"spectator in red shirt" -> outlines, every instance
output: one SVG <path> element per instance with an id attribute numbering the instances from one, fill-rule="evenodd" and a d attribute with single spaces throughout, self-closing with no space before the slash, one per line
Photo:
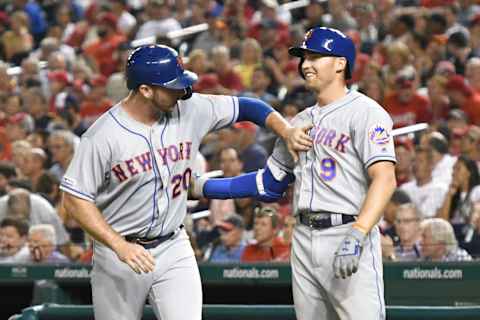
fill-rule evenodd
<path id="1" fill-rule="evenodd" d="M 289 257 L 290 249 L 288 245 L 284 243 L 283 239 L 277 235 L 279 224 L 279 219 L 276 210 L 270 207 L 265 207 L 255 209 L 254 232 L 254 237 L 256 241 L 254 244 L 251 244 L 246 247 L 241 258 L 241 262 L 257 262 L 288 261 Z"/>
<path id="2" fill-rule="evenodd" d="M 56 114 L 59 110 L 64 108 L 66 100 L 69 94 L 68 89 L 70 82 L 69 76 L 66 71 L 57 70 L 49 72 L 48 76 L 51 94 L 50 98 L 49 107 L 49 112 Z"/>
<path id="3" fill-rule="evenodd" d="M 225 46 L 221 45 L 216 47 L 212 49 L 212 65 L 213 69 L 218 77 L 219 84 L 225 89 L 230 92 L 225 91 L 224 94 L 236 94 L 242 91 L 243 87 L 242 82 L 240 77 L 233 69 L 233 64 L 230 57 L 230 50 Z"/>
<path id="4" fill-rule="evenodd" d="M 361 40 L 360 33 L 355 30 L 350 30 L 345 33 L 352 39 L 355 45 L 356 54 L 355 65 L 352 75 L 352 77 L 349 81 L 349 83 L 357 83 L 362 80 L 365 69 L 370 60 L 370 56 L 360 51 L 362 45 Z"/>
<path id="5" fill-rule="evenodd" d="M 452 106 L 462 109 L 468 116 L 472 124 L 480 125 L 480 93 L 475 93 L 471 86 L 466 82 L 464 77 L 460 75 L 453 75 L 449 80 L 446 85 L 446 87 Z"/>
<path id="6" fill-rule="evenodd" d="M 394 128 L 406 126 L 421 122 L 430 122 L 432 118 L 428 98 L 421 95 L 416 92 L 415 79 L 415 69 L 411 66 L 407 66 L 398 73 L 396 79 L 396 90 L 392 93 L 386 96 L 384 103 L 385 108 L 393 118 Z"/>
<path id="7" fill-rule="evenodd" d="M 97 32 L 99 39 L 86 47 L 84 51 L 86 56 L 90 58 L 97 71 L 107 77 L 116 71 L 117 66 L 117 62 L 114 56 L 115 51 L 120 44 L 126 40 L 123 34 L 117 31 L 117 17 L 111 13 L 108 12 L 101 15 L 98 20 L 97 25 Z"/>
<path id="8" fill-rule="evenodd" d="M 397 183 L 398 186 L 410 181 L 413 179 L 413 171 L 414 151 L 413 142 L 408 138 L 400 137 L 395 140 L 395 152 L 397 160 L 398 161 L 395 167 L 395 171 Z"/>
<path id="9" fill-rule="evenodd" d="M 112 105 L 112 103 L 106 94 L 106 87 L 107 79 L 102 75 L 96 75 L 91 81 L 91 85 L 92 85 L 90 93 L 86 97 L 80 107 L 80 115 L 82 116 L 84 123 L 88 126 L 94 122 L 97 118 L 109 109 Z"/>

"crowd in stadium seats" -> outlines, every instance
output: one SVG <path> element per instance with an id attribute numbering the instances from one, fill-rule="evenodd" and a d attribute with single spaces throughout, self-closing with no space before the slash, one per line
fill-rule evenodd
<path id="1" fill-rule="evenodd" d="M 393 261 L 464 261 L 480 257 L 480 4 L 474 0 L 312 0 L 304 7 L 293 7 L 289 1 L 215 0 L 52 0 L 13 0 L 0 3 L 0 263 L 91 263 L 92 242 L 60 204 L 59 182 L 69 163 L 81 136 L 98 117 L 128 94 L 124 73 L 126 59 L 135 46 L 145 43 L 167 44 L 178 49 L 187 68 L 200 76 L 193 91 L 210 94 L 228 94 L 260 98 L 290 119 L 306 107 L 315 104 L 315 97 L 305 89 L 298 71 L 298 60 L 288 55 L 288 47 L 301 43 L 306 30 L 314 26 L 335 27 L 354 39 L 357 51 L 355 69 L 349 85 L 376 100 L 391 114 L 396 128 L 427 121 L 431 126 L 424 132 L 397 137 L 396 144 L 398 187 L 386 209 L 381 224 L 383 257 Z M 272 204 L 259 203 L 252 199 L 190 201 L 186 224 L 198 261 L 219 262 L 288 262 L 292 232 L 295 222 L 291 206 L 292 189 L 280 202 Z M 263 168 L 276 138 L 273 134 L 250 123 L 239 123 L 234 126 L 211 134 L 202 143 L 198 166 L 200 171 L 220 169 L 229 177 Z M 201 25 L 208 26 L 192 33 L 182 33 L 182 28 Z"/>

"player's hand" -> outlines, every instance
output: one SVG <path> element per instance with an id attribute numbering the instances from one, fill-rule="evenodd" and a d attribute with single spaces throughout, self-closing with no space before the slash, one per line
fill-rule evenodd
<path id="1" fill-rule="evenodd" d="M 344 279 L 350 276 L 357 271 L 363 247 L 363 244 L 366 238 L 366 236 L 363 232 L 356 228 L 352 227 L 347 234 L 340 244 L 335 254 L 333 265 L 334 274 L 336 278 L 340 278 Z"/>
<path id="2" fill-rule="evenodd" d="M 192 175 L 189 188 L 189 197 L 193 199 L 198 199 L 204 196 L 203 192 L 203 188 L 206 182 L 211 178 L 220 177 L 224 174 L 222 170 L 213 170 L 200 175 L 196 174 Z"/>
<path id="3" fill-rule="evenodd" d="M 313 125 L 309 125 L 302 127 L 294 127 L 290 128 L 288 132 L 285 140 L 288 150 L 292 157 L 295 162 L 299 160 L 298 152 L 304 152 L 309 150 L 313 145 L 313 141 L 311 137 L 307 134 L 309 130 L 313 128 Z"/>
<path id="4" fill-rule="evenodd" d="M 155 261 L 152 255 L 145 248 L 140 245 L 124 241 L 116 247 L 116 253 L 120 260 L 128 265 L 132 270 L 138 274 L 144 273 L 148 273 L 154 271 Z"/>

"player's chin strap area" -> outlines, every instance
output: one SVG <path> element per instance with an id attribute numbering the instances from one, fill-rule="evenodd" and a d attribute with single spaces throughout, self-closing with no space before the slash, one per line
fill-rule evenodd
<path id="1" fill-rule="evenodd" d="M 186 100 L 192 97 L 193 93 L 192 87 L 188 87 L 184 89 L 185 94 L 181 98 L 181 100 Z"/>
<path id="2" fill-rule="evenodd" d="M 138 244 L 142 246 L 146 249 L 151 249 L 156 247 L 162 243 L 170 239 L 173 239 L 184 227 L 183 223 L 180 226 L 170 233 L 166 235 L 160 235 L 156 237 L 152 238 L 147 238 L 139 237 L 132 235 L 128 235 L 124 237 L 126 241 Z"/>

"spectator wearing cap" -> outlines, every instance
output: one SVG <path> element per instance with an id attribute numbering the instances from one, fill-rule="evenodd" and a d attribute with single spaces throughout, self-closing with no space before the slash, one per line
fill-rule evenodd
<path id="1" fill-rule="evenodd" d="M 279 219 L 276 210 L 270 207 L 255 208 L 254 229 L 254 235 L 255 243 L 247 245 L 241 258 L 241 262 L 277 262 L 288 261 L 290 249 L 288 245 L 283 242 L 282 238 L 278 236 L 278 232 L 280 225 Z"/>
<path id="2" fill-rule="evenodd" d="M 45 173 L 45 165 L 47 160 L 47 156 L 44 150 L 40 148 L 31 148 L 28 153 L 26 157 L 26 165 L 23 174 L 31 181 L 33 190 L 36 191 L 39 178 Z"/>
<path id="3" fill-rule="evenodd" d="M 221 86 L 226 89 L 224 94 L 237 94 L 244 89 L 242 83 L 240 76 L 233 70 L 233 62 L 230 56 L 230 49 L 223 45 L 214 47 L 211 54 L 212 58 L 212 67 L 214 71 L 218 77 L 218 81 Z"/>
<path id="4" fill-rule="evenodd" d="M 131 14 L 128 10 L 128 0 L 109 0 L 111 5 L 111 9 L 113 14 L 118 17 L 117 27 L 119 31 L 125 35 L 129 38 L 129 37 L 134 30 L 137 24 L 137 20 L 135 16 Z"/>
<path id="5" fill-rule="evenodd" d="M 447 55 L 454 64 L 457 74 L 464 75 L 465 71 L 465 66 L 469 58 L 473 57 L 473 53 L 471 48 L 469 45 L 469 34 L 462 31 L 456 31 L 449 36 L 447 43 Z"/>
<path id="6" fill-rule="evenodd" d="M 245 244 L 243 240 L 244 225 L 242 217 L 237 214 L 232 213 L 217 225 L 220 235 L 220 243 L 213 247 L 212 251 L 208 259 L 209 262 L 226 263 L 239 262 L 245 249 Z"/>
<path id="7" fill-rule="evenodd" d="M 449 80 L 446 85 L 446 87 L 452 106 L 460 109 L 464 111 L 467 115 L 472 124 L 480 125 L 480 94 L 476 93 L 468 83 L 466 82 L 464 77 L 460 75 L 453 75 Z"/>
<path id="8" fill-rule="evenodd" d="M 257 66 L 261 65 L 263 59 L 262 54 L 262 49 L 259 44 L 258 41 L 252 38 L 248 38 L 242 41 L 241 50 L 241 56 L 240 63 L 234 67 L 235 72 L 239 74 L 242 80 L 242 85 L 246 90 L 250 90 L 251 86 L 252 76 L 254 71 Z"/>
<path id="9" fill-rule="evenodd" d="M 1 39 L 6 61 L 10 62 L 17 65 L 20 65 L 22 59 L 27 57 L 33 47 L 33 38 L 28 29 L 30 21 L 28 15 L 21 11 L 15 11 L 10 17 L 10 26 L 11 30 L 6 31 L 1 37 Z"/>
<path id="10" fill-rule="evenodd" d="M 52 132 L 48 140 L 48 148 L 52 155 L 52 161 L 54 161 L 54 165 L 48 170 L 55 175 L 60 182 L 73 156 L 75 148 L 76 139 L 78 139 L 73 133 L 67 130 L 57 130 Z"/>
<path id="11" fill-rule="evenodd" d="M 114 54 L 119 44 L 126 40 L 124 35 L 117 30 L 117 18 L 112 12 L 102 13 L 98 18 L 97 25 L 97 33 L 99 37 L 98 40 L 87 46 L 84 50 L 85 55 L 91 62 L 96 72 L 101 74 L 107 77 L 116 71 L 117 63 Z"/>
<path id="12" fill-rule="evenodd" d="M 150 37 L 165 37 L 169 32 L 174 31 L 181 29 L 180 23 L 174 18 L 172 14 L 172 10 L 170 2 L 165 0 L 150 0 L 146 6 L 145 10 L 147 17 L 146 22 L 140 25 L 139 29 L 135 37 L 137 39 L 142 39 Z"/>
<path id="13" fill-rule="evenodd" d="M 112 101 L 108 98 L 106 94 L 106 90 L 107 78 L 100 73 L 92 78 L 91 83 L 91 89 L 90 93 L 86 96 L 84 100 L 80 106 L 80 114 L 86 126 L 90 126 L 95 120 L 109 109 L 112 105 Z"/>
<path id="14" fill-rule="evenodd" d="M 471 261 L 471 256 L 466 251 L 458 247 L 458 243 L 451 224 L 447 220 L 436 218 L 423 220 L 421 224 L 422 231 L 421 244 L 421 253 L 424 260 L 442 262 L 449 261 Z"/>
<path id="15" fill-rule="evenodd" d="M 37 264 L 64 264 L 71 263 L 69 259 L 56 249 L 57 238 L 55 230 L 53 226 L 49 224 L 38 224 L 30 227 L 28 235 L 28 246 L 30 253 L 30 261 Z"/>
<path id="16" fill-rule="evenodd" d="M 70 78 L 68 72 L 61 70 L 56 70 L 48 73 L 48 78 L 50 87 L 50 91 L 49 112 L 55 114 L 65 106 L 65 102 L 69 95 Z"/>
<path id="17" fill-rule="evenodd" d="M 428 80 L 427 85 L 427 92 L 430 103 L 432 114 L 432 123 L 437 124 L 443 123 L 447 120 L 449 111 L 450 111 L 449 98 L 445 88 L 446 84 L 448 80 L 447 77 L 437 74 Z"/>
<path id="18" fill-rule="evenodd" d="M 473 57 L 468 60 L 466 67 L 466 72 L 465 74 L 469 84 L 472 88 L 473 89 L 475 94 L 480 94 L 480 57 Z M 480 27 L 480 22 L 479 25 Z"/>
<path id="19" fill-rule="evenodd" d="M 430 218 L 435 216 L 438 209 L 442 206 L 445 195 L 448 189 L 448 185 L 433 179 L 432 176 L 432 155 L 430 149 L 422 147 L 417 147 L 415 151 L 415 157 L 413 169 L 415 179 L 402 185 L 401 189 L 405 191 L 411 199 L 413 204 L 417 207 L 421 218 Z"/>
<path id="20" fill-rule="evenodd" d="M 213 73 L 208 73 L 200 76 L 198 80 L 194 85 L 193 87 L 194 91 L 205 94 L 219 94 L 226 93 L 227 90 L 220 85 L 219 80 L 217 74 Z"/>
<path id="21" fill-rule="evenodd" d="M 240 153 L 240 159 L 244 165 L 243 169 L 246 173 L 255 171 L 260 169 L 264 167 L 268 156 L 267 152 L 263 146 L 256 142 L 256 135 L 257 129 L 256 125 L 252 123 L 247 121 L 237 122 L 233 127 L 234 131 L 237 135 L 236 141 L 237 147 Z"/>
<path id="22" fill-rule="evenodd" d="M 467 126 L 462 134 L 460 146 L 461 155 L 462 154 L 477 162 L 480 167 L 480 127 L 475 125 Z"/>
<path id="23" fill-rule="evenodd" d="M 395 261 L 415 261 L 421 259 L 421 249 L 420 244 L 422 232 L 421 227 L 421 223 L 423 214 L 420 211 L 413 203 L 408 203 L 398 207 L 396 213 L 394 222 L 399 241 L 394 247 Z"/>
<path id="24" fill-rule="evenodd" d="M 29 226 L 28 222 L 22 219 L 7 217 L 0 222 L 0 264 L 21 264 L 29 262 L 29 252 L 27 244 L 27 241 Z"/>
<path id="25" fill-rule="evenodd" d="M 397 185 L 400 186 L 407 182 L 411 181 L 413 177 L 412 166 L 413 166 L 414 152 L 413 142 L 408 138 L 399 137 L 395 142 L 395 152 L 397 160 L 397 163 L 395 167 L 395 170 Z"/>
<path id="26" fill-rule="evenodd" d="M 393 124 L 395 128 L 411 125 L 421 122 L 431 122 L 432 116 L 428 98 L 416 92 L 416 73 L 413 66 L 409 65 L 397 73 L 395 87 L 395 91 L 385 97 L 384 105 L 386 110 L 388 111 L 393 120 Z"/>

